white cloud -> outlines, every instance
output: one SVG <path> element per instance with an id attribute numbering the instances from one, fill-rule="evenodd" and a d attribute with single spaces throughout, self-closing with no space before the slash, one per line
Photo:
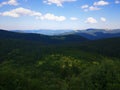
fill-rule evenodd
<path id="1" fill-rule="evenodd" d="M 66 20 L 66 17 L 62 16 L 55 16 L 54 14 L 48 13 L 44 15 L 38 18 L 38 19 L 45 20 L 51 20 L 58 21 L 62 21 Z"/>
<path id="2" fill-rule="evenodd" d="M 72 17 L 69 19 L 74 21 L 79 19 L 75 17 Z"/>
<path id="3" fill-rule="evenodd" d="M 92 17 L 88 17 L 90 18 L 86 18 L 88 19 L 84 22 L 92 24 L 97 23 L 97 20 Z"/>
<path id="4" fill-rule="evenodd" d="M 36 12 L 31 10 L 20 7 L 21 8 L 12 9 L 14 10 L 4 12 L 0 14 L 0 15 L 5 16 L 15 17 L 26 16 L 35 16 L 40 17 L 42 14 L 40 12 Z"/>
<path id="5" fill-rule="evenodd" d="M 98 7 L 100 6 L 104 6 L 109 4 L 109 2 L 102 0 L 101 0 L 97 2 L 92 3 L 94 4 L 90 6 L 86 4 L 86 5 L 81 6 L 81 8 L 85 11 L 93 11 L 102 9 Z"/>
<path id="6" fill-rule="evenodd" d="M 109 2 L 102 0 L 101 0 L 97 2 L 94 2 L 94 6 L 104 6 L 109 4 Z"/>
<path id="7" fill-rule="evenodd" d="M 38 19 L 45 20 L 49 20 L 62 21 L 66 20 L 66 17 L 62 16 L 56 16 L 53 14 L 48 13 L 44 15 L 42 15 L 42 13 L 30 10 L 31 9 L 27 9 L 20 7 L 21 8 L 12 9 L 14 10 L 7 11 L 0 13 L 0 16 L 8 16 L 17 18 L 21 16 L 33 16 Z"/>
<path id="8" fill-rule="evenodd" d="M 5 5 L 10 5 L 17 6 L 18 4 L 17 0 L 10 0 L 0 3 L 0 7 L 4 6 Z"/>
<path id="9" fill-rule="evenodd" d="M 120 1 L 119 0 L 115 0 L 116 5 L 117 4 L 120 4 Z"/>
<path id="10" fill-rule="evenodd" d="M 7 11 L 6 12 L 0 13 L 1 16 L 6 16 L 15 17 L 19 17 L 20 15 L 16 13 L 12 13 L 12 10 L 11 12 Z"/>
<path id="11" fill-rule="evenodd" d="M 95 6 L 90 6 L 89 9 L 91 11 L 99 10 L 101 9 Z"/>
<path id="12" fill-rule="evenodd" d="M 89 7 L 90 6 L 86 4 L 86 5 L 81 6 L 82 9 L 85 9 Z"/>
<path id="13" fill-rule="evenodd" d="M 102 17 L 100 18 L 102 22 L 106 22 L 106 18 Z"/>
<path id="14" fill-rule="evenodd" d="M 85 11 L 91 11 L 100 10 L 101 8 L 96 7 L 98 6 L 92 6 L 84 5 L 80 7 Z"/>
<path id="15" fill-rule="evenodd" d="M 58 6 L 63 6 L 61 5 L 65 2 L 73 2 L 77 0 L 44 0 L 43 2 L 50 5 L 52 4 L 56 4 Z"/>
<path id="16" fill-rule="evenodd" d="M 8 3 L 10 5 L 18 5 L 18 4 L 17 0 L 9 0 Z"/>

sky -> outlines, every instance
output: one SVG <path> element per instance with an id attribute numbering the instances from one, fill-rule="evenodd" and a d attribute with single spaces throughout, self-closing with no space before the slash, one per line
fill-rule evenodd
<path id="1" fill-rule="evenodd" d="M 0 29 L 13 30 L 37 30 L 41 29 L 58 30 L 64 29 L 75 30 L 80 30 L 90 28 L 109 29 L 116 29 L 120 28 L 120 0 L 0 0 Z"/>

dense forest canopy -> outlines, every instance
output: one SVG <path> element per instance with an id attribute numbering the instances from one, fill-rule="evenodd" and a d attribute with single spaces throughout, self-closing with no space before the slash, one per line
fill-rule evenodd
<path id="1" fill-rule="evenodd" d="M 44 43 L 38 40 L 34 40 L 11 38 L 3 38 L 1 35 L 0 42 L 0 90 L 119 90 L 120 88 L 120 47 L 119 49 L 120 43 L 120 39 L 119 37 L 106 39 L 97 40 L 93 41 L 85 40 L 84 42 L 80 42 L 72 40 L 67 39 L 67 43 L 65 38 L 65 44 L 63 39 L 62 43 L 57 44 L 53 42 L 51 43 Z"/>

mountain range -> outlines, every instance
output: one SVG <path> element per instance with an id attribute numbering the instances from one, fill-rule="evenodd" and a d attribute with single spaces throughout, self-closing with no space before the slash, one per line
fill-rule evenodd
<path id="1" fill-rule="evenodd" d="M 81 36 L 90 40 L 94 40 L 106 38 L 119 37 L 120 37 L 120 29 L 113 29 L 109 30 L 103 29 L 94 29 L 90 28 L 92 29 L 80 30 L 13 30 L 13 32 L 25 33 L 29 33 L 40 34 L 51 36 L 61 36 L 66 35 L 64 36 L 69 35 L 77 35 Z"/>
<path id="2" fill-rule="evenodd" d="M 64 35 L 54 36 L 50 36 L 41 34 L 31 33 L 25 33 L 15 32 L 3 30 L 0 30 L 0 39 L 14 39 L 21 40 L 34 41 L 38 41 L 42 43 L 43 44 L 55 44 L 60 43 L 58 44 L 63 43 L 67 43 L 76 42 L 80 43 L 78 42 L 88 41 L 88 39 L 79 35 L 72 34 L 68 35 Z"/>
<path id="3" fill-rule="evenodd" d="M 59 34 L 55 35 L 45 35 L 38 33 L 17 32 L 10 31 L 4 30 L 0 30 L 0 90 L 119 90 L 120 86 L 120 36 L 119 30 L 113 30 L 109 31 L 100 29 L 101 30 L 87 29 L 89 30 L 81 31 L 80 30 L 65 32 L 51 31 L 51 33 L 54 32 Z"/>

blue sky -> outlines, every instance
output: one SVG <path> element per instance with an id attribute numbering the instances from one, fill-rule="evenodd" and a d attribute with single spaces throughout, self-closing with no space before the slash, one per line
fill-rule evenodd
<path id="1" fill-rule="evenodd" d="M 80 29 L 94 28 L 113 29 L 120 28 L 120 0 L 0 0 L 0 27 L 1 29 L 14 30 L 27 30 L 46 29 L 75 29 L 73 30 Z"/>

